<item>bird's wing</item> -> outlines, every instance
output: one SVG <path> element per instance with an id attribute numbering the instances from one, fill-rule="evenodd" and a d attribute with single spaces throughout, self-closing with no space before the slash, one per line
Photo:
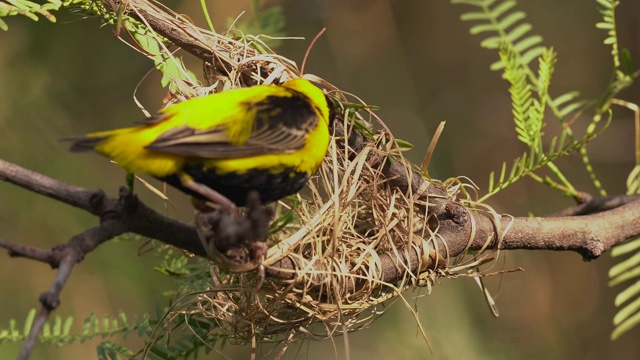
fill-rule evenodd
<path id="1" fill-rule="evenodd" d="M 153 142 L 146 146 L 148 150 L 194 157 L 217 159 L 247 157 L 268 154 L 293 152 L 303 147 L 305 143 L 307 134 L 318 125 L 318 116 L 308 99 L 304 95 L 296 93 L 291 96 L 279 96 L 275 95 L 267 96 L 259 101 L 248 102 L 242 103 L 238 109 L 242 109 L 226 119 L 208 128 L 198 128 L 189 124 L 177 126 L 161 134 Z M 172 121 L 170 115 L 162 121 Z M 210 112 L 216 112 L 215 108 L 211 108 Z"/>

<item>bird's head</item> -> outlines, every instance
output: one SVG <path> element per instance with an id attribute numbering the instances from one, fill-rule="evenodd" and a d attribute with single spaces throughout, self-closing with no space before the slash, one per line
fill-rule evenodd
<path id="1" fill-rule="evenodd" d="M 336 115 L 336 106 L 333 100 L 328 96 L 319 88 L 306 79 L 302 78 L 297 78 L 286 82 L 281 86 L 294 90 L 303 94 L 311 100 L 311 103 L 321 115 L 322 119 L 326 122 L 330 129 L 333 125 L 333 122 Z"/>

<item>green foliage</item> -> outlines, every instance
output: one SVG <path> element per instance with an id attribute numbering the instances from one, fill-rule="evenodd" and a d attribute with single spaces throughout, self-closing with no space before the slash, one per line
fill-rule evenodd
<path id="1" fill-rule="evenodd" d="M 300 204 L 300 202 L 296 196 L 287 196 L 287 201 L 290 205 L 287 210 L 282 204 L 278 203 L 277 206 L 276 214 L 280 214 L 274 218 L 269 227 L 268 231 L 268 235 L 274 235 L 280 233 L 288 227 L 299 222 L 299 217 L 296 211 Z"/>
<path id="2" fill-rule="evenodd" d="M 481 46 L 488 49 L 498 49 L 505 46 L 518 58 L 518 62 L 525 66 L 542 54 L 545 48 L 540 45 L 543 40 L 542 36 L 529 34 L 533 25 L 523 21 L 527 15 L 521 10 L 512 11 L 517 4 L 515 0 L 498 1 L 494 0 L 452 0 L 452 4 L 465 4 L 477 7 L 479 11 L 467 12 L 460 16 L 462 21 L 479 21 L 480 23 L 473 26 L 469 31 L 473 35 L 488 33 L 492 34 L 481 42 Z M 501 70 L 506 65 L 501 60 L 491 64 L 491 70 Z"/>
<path id="3" fill-rule="evenodd" d="M 542 45 L 542 36 L 531 34 L 532 25 L 524 21 L 526 14 L 516 9 L 516 0 L 451 0 L 455 4 L 465 4 L 475 7 L 476 11 L 466 12 L 460 17 L 464 21 L 478 21 L 469 31 L 473 35 L 491 33 L 489 37 L 481 41 L 481 47 L 499 50 L 500 61 L 491 65 L 492 70 L 504 69 L 504 77 L 509 83 L 515 125 L 518 139 L 528 146 L 528 151 L 514 160 L 510 170 L 504 162 L 498 177 L 492 171 L 489 181 L 489 192 L 478 201 L 483 201 L 525 176 L 529 176 L 539 182 L 564 191 L 566 195 L 579 196 L 571 184 L 552 161 L 577 150 L 595 187 L 600 194 L 606 194 L 595 174 L 587 153 L 587 143 L 603 131 L 612 118 L 611 106 L 620 92 L 630 86 L 638 73 L 634 72 L 629 52 L 619 47 L 616 24 L 615 9 L 619 4 L 619 0 L 596 0 L 603 19 L 594 26 L 606 31 L 605 45 L 610 45 L 613 65 L 612 78 L 599 101 L 580 101 L 578 91 L 571 91 L 554 98 L 548 93 L 557 56 L 553 50 Z M 640 324 L 640 279 L 617 295 L 615 303 L 617 307 L 623 306 L 614 318 L 615 328 L 611 336 L 613 340 Z M 635 253 L 612 268 L 609 274 L 612 286 L 640 277 L 640 238 L 614 250 L 613 257 Z M 584 112 L 586 104 L 595 104 L 594 114 L 582 139 L 576 138 L 571 128 L 572 120 L 566 120 L 570 114 Z M 542 141 L 545 122 L 545 110 L 547 106 L 563 125 L 561 134 L 552 138 L 548 149 L 544 149 Z M 628 194 L 640 194 L 640 149 L 636 149 L 636 166 L 629 175 L 627 182 Z M 534 172 L 545 166 L 549 168 L 558 181 L 548 177 L 539 177 Z M 537 57 L 539 66 L 536 74 L 532 69 L 531 63 Z M 636 105 L 636 128 L 640 127 L 638 119 L 638 110 Z M 606 116 L 605 126 L 600 126 L 603 116 Z"/>
<path id="4" fill-rule="evenodd" d="M 478 11 L 467 12 L 461 15 L 462 21 L 478 21 L 479 23 L 471 27 L 470 33 L 474 35 L 488 33 L 492 34 L 481 42 L 481 47 L 497 50 L 501 60 L 491 65 L 491 70 L 504 70 L 503 76 L 510 84 L 510 90 L 514 119 L 519 140 L 529 147 L 529 152 L 515 159 L 508 174 L 506 161 L 503 165 L 497 183 L 495 172 L 490 174 L 488 193 L 478 201 L 483 201 L 527 175 L 543 183 L 559 189 L 571 196 L 577 196 L 577 192 L 563 174 L 551 161 L 586 144 L 587 138 L 575 142 L 568 126 L 560 136 L 552 139 L 550 149 L 546 151 L 543 147 L 543 129 L 545 125 L 545 111 L 548 106 L 562 122 L 569 113 L 582 107 L 584 102 L 576 101 L 580 93 L 574 91 L 561 96 L 555 100 L 548 94 L 557 57 L 553 49 L 543 47 L 543 37 L 531 33 L 532 25 L 524 20 L 527 16 L 523 11 L 514 9 L 518 3 L 514 0 L 497 1 L 493 0 L 451 0 L 455 4 L 466 4 L 476 7 Z M 542 179 L 532 173 L 544 166 L 548 167 L 560 182 L 558 183 L 550 178 Z M 531 63 L 538 58 L 538 72 L 532 70 Z"/>
<path id="5" fill-rule="evenodd" d="M 112 340 L 102 342 L 96 349 L 98 359 L 127 359 L 143 353 L 150 359 L 178 359 L 197 358 L 197 354 L 204 348 L 205 353 L 211 351 L 213 345 L 220 343 L 222 339 L 215 331 L 215 322 L 198 315 L 169 316 L 170 311 L 176 311 L 174 307 L 158 307 L 154 314 L 128 315 L 122 310 L 116 316 L 104 315 L 100 317 L 94 313 L 84 320 L 81 331 L 73 330 L 73 317 L 64 318 L 57 316 L 44 325 L 39 341 L 43 343 L 58 346 L 68 345 L 78 341 L 82 342 L 92 339 L 101 338 L 105 339 L 120 335 L 124 340 L 131 334 L 146 340 L 144 349 L 132 350 Z M 170 299 L 184 299 L 191 301 L 193 293 L 211 287 L 210 264 L 207 260 L 190 258 L 181 252 L 167 246 L 159 246 L 155 251 L 162 261 L 156 270 L 175 279 L 177 291 L 164 294 Z M 12 319 L 6 328 L 0 328 L 0 344 L 7 342 L 22 342 L 27 338 L 38 310 L 32 309 L 27 315 L 21 327 L 19 320 Z M 180 306 L 186 306 L 183 302 Z"/>
<path id="6" fill-rule="evenodd" d="M 69 317 L 63 320 L 60 316 L 55 316 L 52 322 L 45 323 L 39 338 L 41 342 L 53 344 L 59 346 L 64 344 L 73 342 L 82 338 L 70 335 L 70 329 L 73 322 L 73 318 Z M 36 314 L 36 309 L 32 309 L 28 313 L 21 331 L 16 319 L 10 319 L 8 328 L 0 329 L 0 345 L 4 342 L 14 342 L 23 341 L 28 335 L 31 330 Z"/>
<path id="7" fill-rule="evenodd" d="M 8 30 L 8 26 L 2 18 L 10 16 L 21 15 L 25 16 L 35 21 L 39 21 L 39 16 L 43 17 L 51 22 L 56 23 L 56 18 L 50 11 L 56 11 L 63 7 L 66 7 L 72 4 L 82 2 L 85 0 L 67 0 L 63 1 L 59 0 L 47 0 L 44 4 L 40 4 L 26 0 L 5 0 L 0 2 L 0 29 L 6 31 Z"/>
<path id="8" fill-rule="evenodd" d="M 285 36 L 284 28 L 286 23 L 283 8 L 276 5 L 261 9 L 258 0 L 252 0 L 252 6 L 253 12 L 252 16 L 243 16 L 228 20 L 229 33 L 237 33 L 242 34 L 237 38 L 260 38 L 262 41 L 250 43 L 260 52 L 264 53 L 266 52 L 259 43 L 263 42 L 266 46 L 273 47 L 278 47 L 281 43 L 280 38 Z M 253 34 L 259 34 L 254 36 Z"/>
<path id="9" fill-rule="evenodd" d="M 637 327 L 640 323 L 640 238 L 637 238 L 612 250 L 612 257 L 627 256 L 609 270 L 610 286 L 615 286 L 635 279 L 636 282 L 628 286 L 617 295 L 614 304 L 621 309 L 614 317 L 613 322 L 615 327 L 611 334 L 611 339 L 615 340 L 625 333 Z M 618 93 L 631 85 L 635 76 L 628 50 L 620 51 L 618 40 L 615 16 L 615 8 L 619 5 L 619 1 L 613 0 L 596 0 L 600 6 L 600 11 L 603 20 L 595 25 L 598 29 L 606 30 L 607 36 L 603 43 L 611 46 L 611 53 L 614 66 L 614 70 L 611 83 L 600 101 L 599 106 L 600 111 L 608 109 L 614 98 Z M 627 181 L 627 194 L 640 194 L 640 164 L 639 149 L 636 149 L 636 165 L 629 175 Z M 635 105 L 636 117 L 636 136 L 638 136 L 638 109 Z"/>
<path id="10" fill-rule="evenodd" d="M 509 83 L 517 137 L 530 149 L 524 155 L 515 159 L 509 173 L 505 162 L 499 176 L 491 172 L 489 191 L 480 201 L 484 201 L 499 191 L 514 183 L 526 175 L 541 183 L 557 189 L 567 195 L 578 198 L 580 194 L 552 160 L 577 151 L 597 191 L 601 194 L 606 194 L 591 165 L 587 152 L 587 143 L 604 130 L 611 119 L 611 114 L 606 115 L 615 96 L 632 83 L 632 68 L 628 52 L 618 50 L 614 10 L 618 1 L 597 0 L 602 7 L 603 21 L 598 23 L 597 27 L 607 30 L 608 36 L 604 43 L 611 45 L 614 59 L 614 76 L 599 101 L 585 101 L 579 99 L 579 92 L 571 91 L 557 97 L 552 97 L 549 90 L 557 54 L 550 48 L 543 47 L 543 37 L 531 33 L 533 26 L 525 20 L 527 15 L 517 8 L 516 0 L 451 0 L 455 4 L 473 5 L 474 10 L 461 15 L 462 21 L 477 21 L 470 29 L 470 34 L 490 34 L 480 43 L 483 48 L 498 50 L 501 60 L 491 65 L 492 70 L 504 70 L 503 76 Z M 544 149 L 543 142 L 546 108 L 562 123 L 562 132 L 549 140 L 549 149 Z M 571 125 L 586 109 L 589 104 L 595 104 L 595 112 L 585 134 L 579 138 L 574 134 Z M 538 177 L 534 171 L 546 166 L 552 172 L 553 177 Z M 531 63 L 538 58 L 538 68 L 535 72 Z M 608 119 L 602 126 L 603 116 Z M 625 72 L 619 68 L 625 65 Z"/>
<path id="11" fill-rule="evenodd" d="M 150 31 L 136 21 L 129 19 L 126 24 L 127 29 L 132 33 L 138 44 L 144 51 L 148 57 L 153 61 L 157 69 L 162 73 L 161 86 L 165 87 L 169 86 L 170 91 L 174 92 L 178 92 L 178 81 L 182 81 L 196 85 L 198 81 L 194 73 L 186 69 L 182 60 L 174 56 L 166 54 L 171 54 L 167 49 L 161 38 L 155 33 Z"/>
<path id="12" fill-rule="evenodd" d="M 221 339 L 212 331 L 215 324 L 207 319 L 200 319 L 196 316 L 187 315 L 174 317 L 170 319 L 167 316 L 169 309 L 157 309 L 154 316 L 145 315 L 142 321 L 135 327 L 137 337 L 145 339 L 145 346 L 141 349 L 135 351 L 113 341 L 104 341 L 96 348 L 98 359 L 127 359 L 140 356 L 145 359 L 186 359 L 190 358 L 197 359 L 199 353 L 203 348 L 207 354 Z M 131 326 L 125 330 L 117 328 L 117 324 L 128 324 L 123 312 L 119 313 L 120 321 L 105 316 L 103 323 L 103 329 L 107 329 L 109 322 L 114 322 L 111 332 L 100 336 L 105 337 L 122 334 L 124 338 L 135 329 Z M 90 327 L 99 326 L 99 322 L 94 318 L 90 318 Z"/>
<path id="13" fill-rule="evenodd" d="M 99 344 L 96 349 L 98 359 L 101 360 L 114 359 L 112 360 L 130 359 L 134 353 L 129 349 L 116 343 L 108 341 L 106 341 Z"/>
<path id="14" fill-rule="evenodd" d="M 124 312 L 120 312 L 117 317 L 112 317 L 105 315 L 100 319 L 95 313 L 90 315 L 84 322 L 82 333 L 72 333 L 71 329 L 74 321 L 73 317 L 62 318 L 56 315 L 53 320 L 45 323 L 42 332 L 39 337 L 39 342 L 60 346 L 73 343 L 77 341 L 83 342 L 98 337 L 107 337 L 119 334 L 125 337 L 133 331 L 150 327 L 149 316 L 135 316 L 131 321 Z M 26 317 L 21 331 L 19 328 L 18 321 L 14 319 L 10 320 L 8 328 L 0 329 L 0 345 L 4 342 L 17 342 L 24 341 L 28 335 L 30 331 L 37 313 L 37 309 L 31 309 Z"/>
<path id="15" fill-rule="evenodd" d="M 552 162 L 561 156 L 567 155 L 574 151 L 581 149 L 599 133 L 594 125 L 581 140 L 574 139 L 570 131 L 564 131 L 558 136 L 553 137 L 550 141 L 548 149 L 544 149 L 542 140 L 545 114 L 548 104 L 550 84 L 557 58 L 553 49 L 544 49 L 539 59 L 539 68 L 534 81 L 530 81 L 526 69 L 527 65 L 522 63 L 518 54 L 514 52 L 512 47 L 504 46 L 500 49 L 500 57 L 504 65 L 504 77 L 511 85 L 509 89 L 511 96 L 514 119 L 519 140 L 528 146 L 529 151 L 514 160 L 509 172 L 507 174 L 507 164 L 503 163 L 497 182 L 495 172 L 490 173 L 488 193 L 479 200 L 483 201 L 527 175 L 542 183 L 564 190 L 567 194 L 572 195 L 577 193 Z M 542 178 L 533 173 L 545 166 L 549 167 L 552 171 L 565 185 L 559 185 L 550 177 Z M 575 92 L 564 96 L 559 103 L 564 103 L 574 96 Z M 600 121 L 601 116 L 596 118 L 594 124 Z M 607 125 L 612 119 L 609 115 Z"/>
<path id="16" fill-rule="evenodd" d="M 146 339 L 144 348 L 136 352 L 139 354 L 144 353 L 149 359 L 178 359 L 197 358 L 198 353 L 203 349 L 207 353 L 221 340 L 220 335 L 215 332 L 216 323 L 210 319 L 203 318 L 200 314 L 185 314 L 176 315 L 193 301 L 194 295 L 212 287 L 211 264 L 207 259 L 188 257 L 183 253 L 169 246 L 163 245 L 157 248 L 156 253 L 162 260 L 161 264 L 154 269 L 166 275 L 173 277 L 176 281 L 176 290 L 165 293 L 170 300 L 170 307 L 163 309 L 158 309 L 153 316 L 153 327 L 146 327 L 143 332 L 139 331 L 138 336 Z M 109 359 L 117 359 L 116 356 Z"/>
<path id="17" fill-rule="evenodd" d="M 628 286 L 617 295 L 614 302 L 615 306 L 620 308 L 614 317 L 613 322 L 615 327 L 611 334 L 611 339 L 615 340 L 625 333 L 637 327 L 640 323 L 640 291 L 638 291 L 640 286 L 640 238 L 629 240 L 628 242 L 613 249 L 611 253 L 612 257 L 616 257 L 627 256 L 627 258 L 621 258 L 618 263 L 611 268 L 609 272 L 610 281 L 609 286 L 616 286 L 634 280 L 636 281 Z M 637 138 L 640 131 L 640 110 L 635 105 L 636 117 L 636 165 L 630 173 L 627 179 L 627 194 L 631 195 L 640 194 L 640 139 Z"/>
<path id="18" fill-rule="evenodd" d="M 601 133 L 599 132 L 586 136 L 578 141 L 572 139 L 565 133 L 553 138 L 548 148 L 543 152 L 536 153 L 532 151 L 522 155 L 514 160 L 510 169 L 505 161 L 502 166 L 497 180 L 495 172 L 490 173 L 488 193 L 477 201 L 481 202 L 500 191 L 526 176 L 530 176 L 542 183 L 554 187 L 560 187 L 550 177 L 541 178 L 537 177 L 534 172 L 546 166 L 553 167 L 553 161 L 562 156 L 567 155 L 586 145 L 591 140 Z M 606 122 L 608 125 L 612 119 L 610 115 Z"/>
<path id="19" fill-rule="evenodd" d="M 619 5 L 619 1 L 615 0 L 596 0 L 600 6 L 599 10 L 603 17 L 601 22 L 596 23 L 596 27 L 607 32 L 607 36 L 603 42 L 607 45 L 611 45 L 611 53 L 614 66 L 612 80 L 600 101 L 598 106 L 598 110 L 601 114 L 609 108 L 614 97 L 633 83 L 633 68 L 631 62 L 630 55 L 627 50 L 619 51 L 620 47 L 618 41 L 615 17 L 615 8 Z"/>
<path id="20" fill-rule="evenodd" d="M 197 359 L 200 351 L 204 351 L 206 355 L 216 346 L 221 347 L 224 343 L 224 339 L 214 331 L 216 324 L 210 319 L 203 318 L 199 315 L 186 315 L 173 318 L 170 329 L 165 329 L 157 336 L 150 334 L 152 341 L 148 342 L 146 347 L 138 353 L 144 354 L 143 358 L 156 359 Z"/>
<path id="21" fill-rule="evenodd" d="M 470 34 L 494 33 L 481 42 L 481 46 L 490 49 L 499 49 L 500 61 L 491 65 L 492 70 L 504 69 L 504 77 L 509 83 L 515 125 L 518 139 L 528 146 L 528 152 L 515 159 L 510 170 L 504 162 L 497 180 L 494 172 L 490 173 L 489 192 L 479 200 L 483 201 L 527 175 L 540 182 L 564 191 L 568 195 L 578 196 L 575 189 L 552 161 L 577 150 L 595 187 L 601 195 L 606 194 L 595 174 L 587 153 L 587 143 L 605 129 L 612 117 L 611 107 L 617 95 L 632 84 L 635 76 L 629 52 L 619 47 L 614 9 L 620 4 L 618 0 L 596 0 L 603 18 L 595 27 L 606 31 L 605 45 L 610 45 L 613 65 L 612 78 L 600 99 L 596 101 L 587 102 L 578 100 L 579 92 L 571 91 L 554 99 L 549 93 L 549 89 L 557 54 L 542 45 L 542 37 L 529 34 L 533 26 L 523 21 L 526 17 L 525 13 L 516 9 L 516 0 L 452 0 L 452 3 L 460 3 L 477 7 L 479 11 L 467 12 L 461 16 L 461 20 L 481 22 L 471 27 Z M 615 303 L 617 307 L 623 306 L 614 318 L 615 329 L 610 336 L 615 339 L 640 324 L 640 279 L 618 294 Z M 612 268 L 609 274 L 611 287 L 640 277 L 640 238 L 614 250 L 613 257 L 635 253 Z M 570 126 L 572 121 L 567 121 L 567 116 L 575 112 L 581 113 L 589 102 L 595 105 L 594 114 L 584 136 L 577 140 Z M 552 138 L 548 149 L 544 149 L 542 143 L 545 114 L 547 106 L 564 126 L 560 135 Z M 640 193 L 640 152 L 637 148 L 637 164 L 628 177 L 627 186 L 629 195 Z M 543 178 L 535 175 L 535 171 L 546 165 L 560 182 L 548 177 Z M 536 57 L 540 61 L 537 73 L 532 70 L 531 63 Z M 604 115 L 606 118 L 605 125 L 600 127 Z"/>
<path id="22" fill-rule="evenodd" d="M 182 60 L 174 55 L 167 47 L 173 46 L 169 41 L 160 36 L 154 31 L 139 21 L 131 17 L 124 14 L 124 6 L 127 2 L 123 2 L 118 12 L 114 13 L 108 10 L 102 3 L 94 1 L 82 1 L 82 10 L 89 14 L 99 16 L 105 23 L 114 27 L 115 35 L 119 38 L 124 41 L 123 37 L 127 32 L 127 38 L 133 38 L 134 42 L 131 46 L 146 57 L 153 61 L 155 67 L 162 73 L 161 84 L 162 87 L 168 87 L 172 93 L 184 93 L 186 88 L 189 88 L 199 83 L 196 76 L 192 71 L 187 70 Z"/>
<path id="23" fill-rule="evenodd" d="M 633 254 L 612 267 L 609 272 L 610 281 L 609 286 L 615 286 L 635 279 L 635 282 L 628 286 L 617 295 L 614 302 L 617 307 L 622 307 L 614 317 L 613 321 L 615 328 L 610 336 L 613 341 L 618 338 L 623 334 L 631 330 L 640 324 L 640 237 L 613 249 L 612 256 L 615 257 L 626 255 Z"/>
<path id="24" fill-rule="evenodd" d="M 616 69 L 620 67 L 619 51 L 617 37 L 617 33 L 615 19 L 615 8 L 619 5 L 619 1 L 615 0 L 596 0 L 601 6 L 600 11 L 603 16 L 603 21 L 597 23 L 595 27 L 607 31 L 607 37 L 603 43 L 612 47 L 611 53 L 614 61 L 614 65 Z"/>
<path id="25" fill-rule="evenodd" d="M 172 298 L 178 297 L 182 294 L 194 292 L 209 288 L 212 284 L 209 261 L 202 258 L 189 257 L 181 251 L 166 245 L 161 245 L 156 250 L 156 255 L 162 259 L 161 263 L 153 269 L 164 275 L 172 277 L 176 280 L 176 291 L 172 291 L 164 294 Z"/>
<path id="26" fill-rule="evenodd" d="M 639 166 L 638 162 L 640 159 L 636 159 L 636 165 L 632 170 L 628 176 L 626 184 L 627 188 L 627 194 L 640 194 L 640 164 Z"/>
<path id="27" fill-rule="evenodd" d="M 556 61 L 556 53 L 551 49 L 545 49 L 539 60 L 539 75 L 536 84 L 530 84 L 527 80 L 527 75 L 523 68 L 523 64 L 519 60 L 516 53 L 512 52 L 512 48 L 504 47 L 500 52 L 501 62 L 505 64 L 504 78 L 511 84 L 509 91 L 511 95 L 514 119 L 519 140 L 528 145 L 533 153 L 540 153 L 542 149 L 542 134 L 545 106 L 554 65 Z M 538 97 L 534 97 L 534 90 L 536 91 Z"/>
<path id="28" fill-rule="evenodd" d="M 161 257 L 162 261 L 160 265 L 153 269 L 164 275 L 176 277 L 182 277 L 191 275 L 192 271 L 191 271 L 188 257 L 184 255 L 174 248 L 166 245 L 161 245 L 156 250 L 157 255 Z"/>

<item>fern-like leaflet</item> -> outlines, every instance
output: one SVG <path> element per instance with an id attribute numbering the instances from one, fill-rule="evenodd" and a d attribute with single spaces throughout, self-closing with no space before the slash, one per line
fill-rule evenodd
<path id="1" fill-rule="evenodd" d="M 532 61 L 543 54 L 546 48 L 542 45 L 543 39 L 541 35 L 531 33 L 533 26 L 524 20 L 527 15 L 522 11 L 513 9 L 517 6 L 517 0 L 450 0 L 454 4 L 464 4 L 476 7 L 480 11 L 474 11 L 463 13 L 460 18 L 464 21 L 477 21 L 481 22 L 471 27 L 470 34 L 475 35 L 485 33 L 494 33 L 480 42 L 483 48 L 497 50 L 501 48 L 506 48 L 512 52 L 527 74 L 528 79 L 534 84 L 537 80 L 536 73 L 528 66 Z M 576 101 L 579 95 L 576 90 L 559 96 L 557 100 L 547 99 L 551 102 L 550 108 L 559 119 L 563 119 L 569 114 L 585 105 L 585 101 Z M 490 68 L 495 71 L 504 69 L 504 64 L 501 60 L 491 64 Z"/>
<path id="2" fill-rule="evenodd" d="M 604 41 L 604 44 L 611 45 L 611 54 L 613 58 L 615 68 L 618 69 L 620 66 L 619 46 L 618 46 L 616 25 L 615 20 L 615 8 L 619 5 L 619 1 L 615 0 L 595 0 L 601 5 L 600 12 L 603 16 L 603 21 L 597 23 L 595 27 L 607 31 L 607 37 Z"/>
<path id="3" fill-rule="evenodd" d="M 627 194 L 640 194 L 640 146 L 637 139 L 640 135 L 640 111 L 636 105 L 614 99 L 618 93 L 632 84 L 635 76 L 631 67 L 628 52 L 621 52 L 618 42 L 618 37 L 615 18 L 615 10 L 620 2 L 616 0 L 596 0 L 600 6 L 599 10 L 602 15 L 602 21 L 597 23 L 596 27 L 605 31 L 607 35 L 603 42 L 611 47 L 611 53 L 614 66 L 613 78 L 607 90 L 601 99 L 598 107 L 599 111 L 607 110 L 613 102 L 627 107 L 635 111 L 636 149 L 636 165 L 629 175 L 627 181 Z M 611 338 L 615 340 L 625 333 L 640 325 L 640 281 L 636 281 L 620 292 L 615 299 L 615 306 L 621 308 L 614 317 L 613 322 L 615 327 L 611 334 Z M 640 237 L 612 250 L 612 257 L 627 255 L 632 255 L 613 266 L 609 272 L 610 281 L 609 285 L 614 286 L 640 277 Z M 621 54 L 626 66 L 622 70 Z"/>
<path id="4" fill-rule="evenodd" d="M 116 318 L 105 314 L 101 319 L 95 313 L 90 315 L 83 323 L 83 330 L 79 333 L 71 332 L 74 319 L 73 317 L 63 318 L 59 316 L 55 316 L 50 322 L 46 322 L 39 337 L 40 342 L 60 346 L 78 341 L 85 341 L 99 337 L 103 338 L 120 334 L 125 337 L 133 331 L 140 331 L 147 332 L 153 327 L 152 323 L 147 315 L 139 316 L 134 316 L 131 321 L 124 312 L 120 312 Z M 37 309 L 31 309 L 26 316 L 22 330 L 18 326 L 18 322 L 14 319 L 10 320 L 8 328 L 0 329 L 0 344 L 4 342 L 20 342 L 25 340 L 28 336 L 36 316 Z"/>
<path id="5" fill-rule="evenodd" d="M 523 11 L 514 9 L 518 3 L 514 0 L 451 0 L 455 4 L 466 4 L 476 7 L 478 11 L 467 12 L 461 15 L 462 20 L 480 22 L 471 27 L 470 34 L 492 33 L 489 37 L 483 40 L 481 46 L 490 49 L 500 49 L 500 61 L 491 65 L 492 70 L 504 69 L 504 76 L 511 84 L 510 90 L 513 106 L 514 119 L 518 138 L 529 147 L 529 155 L 525 154 L 515 160 L 510 174 L 514 174 L 515 178 L 506 175 L 506 164 L 502 164 L 501 181 L 495 182 L 495 174 L 491 173 L 489 193 L 482 199 L 487 198 L 526 175 L 531 175 L 535 180 L 563 191 L 567 195 L 577 197 L 581 196 L 552 160 L 572 150 L 579 151 L 586 168 L 599 192 L 604 192 L 592 168 L 585 148 L 586 140 L 591 139 L 599 132 L 597 125 L 608 108 L 600 107 L 589 128 L 588 132 L 581 140 L 575 137 L 571 128 L 572 120 L 566 120 L 571 113 L 579 115 L 587 103 L 579 99 L 579 93 L 575 91 L 568 92 L 555 99 L 549 94 L 549 87 L 556 59 L 555 53 L 542 45 L 543 37 L 531 33 L 532 25 L 525 21 L 526 15 Z M 557 152 L 544 151 L 542 140 L 545 109 L 548 107 L 564 126 L 559 140 L 552 138 L 550 150 Z M 532 171 L 539 168 L 542 162 L 554 173 L 557 182 L 549 178 L 543 179 L 534 175 Z M 537 73 L 532 69 L 531 62 L 537 58 L 539 65 Z M 571 144 L 583 144 L 575 147 Z M 532 165 L 527 170 L 526 164 Z M 503 54 L 509 54 L 507 59 Z"/>
<path id="6" fill-rule="evenodd" d="M 616 297 L 614 302 L 616 306 L 621 308 L 614 317 L 613 321 L 615 328 L 610 336 L 613 341 L 618 338 L 623 334 L 631 330 L 640 324 L 640 281 L 636 281 L 620 292 Z M 609 283 L 610 286 L 615 286 L 620 284 L 640 277 L 640 237 L 623 245 L 617 247 L 612 250 L 612 256 L 615 257 L 632 254 L 633 255 L 613 266 L 609 272 L 609 276 L 612 280 Z"/>
<path id="7" fill-rule="evenodd" d="M 627 259 L 622 259 L 610 269 L 609 274 L 610 279 L 609 286 L 616 286 L 634 280 L 636 281 L 629 285 L 616 296 L 614 303 L 616 307 L 620 308 L 612 320 L 615 327 L 610 336 L 613 341 L 625 333 L 640 325 L 640 279 L 640 238 L 636 238 L 613 249 L 611 253 L 613 257 L 627 256 Z M 628 195 L 640 194 L 640 107 L 636 104 L 625 102 L 617 99 L 614 103 L 624 106 L 634 111 L 636 143 L 635 146 L 636 160 L 636 164 L 628 176 L 626 184 Z"/>
<path id="8" fill-rule="evenodd" d="M 590 141 L 601 133 L 607 127 L 611 120 L 611 113 L 609 113 L 605 126 L 599 131 L 583 138 L 577 141 L 569 138 L 565 132 L 558 137 L 553 138 L 547 151 L 538 155 L 531 153 L 523 153 L 523 155 L 515 159 L 507 175 L 508 166 L 506 162 L 502 165 L 500 173 L 497 179 L 494 171 L 490 173 L 488 193 L 479 199 L 478 202 L 486 201 L 490 197 L 524 177 L 533 175 L 535 171 L 540 169 L 545 166 L 549 166 L 555 160 L 562 156 L 567 155 L 586 145 Z M 554 186 L 558 186 L 549 178 L 540 178 L 540 182 Z M 570 189 L 563 189 L 566 191 Z"/>
<path id="9" fill-rule="evenodd" d="M 543 40 L 541 36 L 537 35 L 533 35 L 525 36 L 532 28 L 531 24 L 520 21 L 526 18 L 526 14 L 522 11 L 511 11 L 518 3 L 514 0 L 509 0 L 501 2 L 494 6 L 495 0 L 451 0 L 455 4 L 465 4 L 479 7 L 482 11 L 474 12 L 469 12 L 460 16 L 463 21 L 481 21 L 481 23 L 475 25 L 470 29 L 470 33 L 474 35 L 489 32 L 496 33 L 481 42 L 481 46 L 488 49 L 498 49 L 502 46 L 507 46 L 519 57 L 522 64 L 528 64 L 543 53 L 545 47 L 539 46 Z M 504 64 L 501 60 L 491 64 L 491 70 L 500 70 L 504 68 Z M 513 26 L 512 30 L 507 29 Z"/>
<path id="10" fill-rule="evenodd" d="M 4 1 L 0 1 L 0 30 L 8 31 L 8 26 L 2 18 L 10 16 L 21 15 L 29 18 L 35 21 L 39 21 L 39 16 L 44 18 L 54 23 L 56 22 L 56 17 L 50 12 L 59 10 L 60 8 L 69 6 L 70 4 L 83 2 L 85 0 L 68 0 L 64 1 L 58 0 L 47 0 L 44 4 L 40 4 L 26 0 L 8 0 Z"/>

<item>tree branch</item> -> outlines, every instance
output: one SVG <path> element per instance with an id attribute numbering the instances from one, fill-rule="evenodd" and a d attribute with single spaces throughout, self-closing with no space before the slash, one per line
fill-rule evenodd
<path id="1" fill-rule="evenodd" d="M 60 294 L 69 277 L 74 266 L 82 260 L 86 254 L 94 249 L 102 243 L 124 232 L 124 228 L 120 222 L 107 221 L 103 221 L 100 226 L 90 229 L 71 238 L 66 245 L 53 248 L 48 257 L 50 265 L 58 270 L 54 280 L 48 291 L 40 295 L 39 300 L 42 305 L 35 318 L 28 335 L 23 345 L 19 354 L 18 359 L 28 359 L 47 320 L 51 312 L 59 306 L 60 302 Z"/>
<path id="2" fill-rule="evenodd" d="M 42 294 L 39 299 L 42 304 L 19 355 L 18 359 L 28 359 L 40 333 L 51 312 L 59 306 L 61 292 L 75 265 L 83 260 L 85 256 L 103 243 L 126 232 L 134 232 L 186 250 L 201 256 L 206 256 L 194 228 L 163 216 L 143 204 L 125 188 L 121 189 L 120 196 L 116 199 L 107 197 L 102 191 L 92 191 L 67 184 L 0 159 L 0 179 L 87 211 L 100 217 L 100 225 L 74 236 L 65 244 L 56 246 L 49 250 L 37 249 L 20 244 L 14 244 L 0 237 L 0 246 L 8 250 L 10 256 L 27 258 L 47 263 L 58 271 L 54 280 L 48 291 Z"/>
<path id="3" fill-rule="evenodd" d="M 181 248 L 200 256 L 206 256 L 205 250 L 201 246 L 196 232 L 193 227 L 166 217 L 155 211 L 133 197 L 127 199 L 128 190 L 121 190 L 120 198 L 111 198 L 105 195 L 102 190 L 93 191 L 67 184 L 0 159 L 0 180 L 9 182 L 31 191 L 38 193 L 89 212 L 102 218 L 116 215 L 118 222 L 125 228 L 125 232 L 132 232 L 155 239 L 167 244 Z M 127 212 L 127 216 L 117 216 L 123 212 Z M 16 248 L 10 249 L 15 252 Z M 0 247 L 4 243 L 0 242 Z"/>

